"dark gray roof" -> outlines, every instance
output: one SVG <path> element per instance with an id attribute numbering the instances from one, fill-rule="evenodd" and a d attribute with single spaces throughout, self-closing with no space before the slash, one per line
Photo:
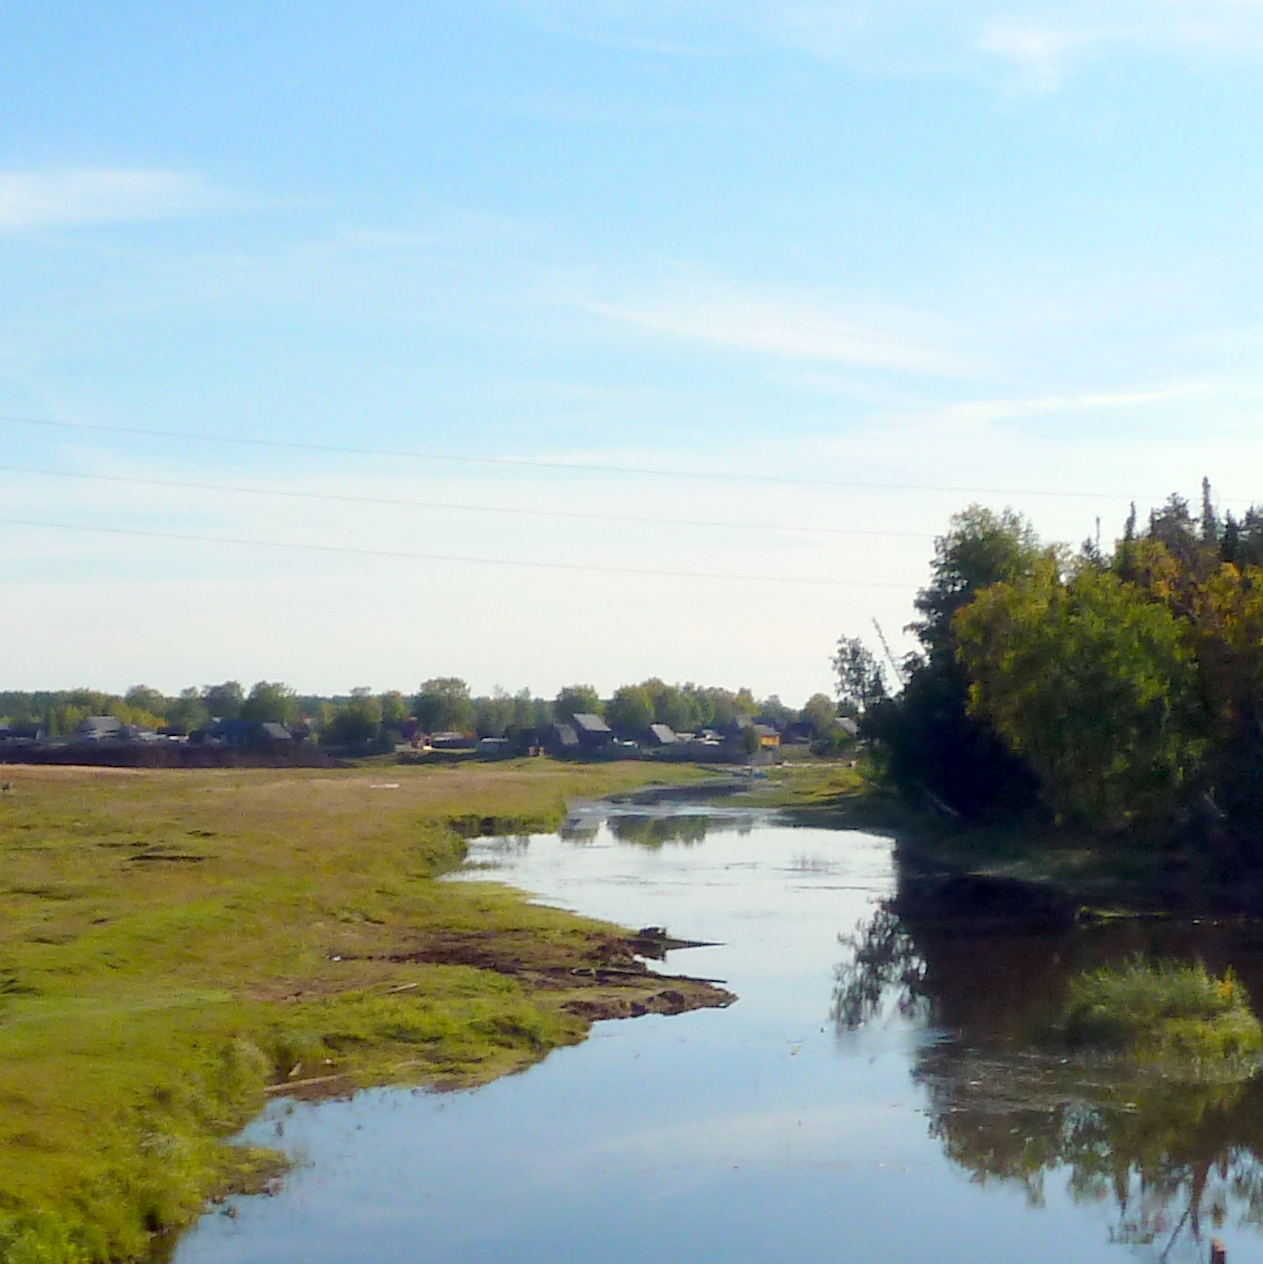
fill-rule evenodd
<path id="1" fill-rule="evenodd" d="M 590 713 L 578 713 L 573 716 L 574 727 L 589 733 L 608 733 L 612 731 L 601 717 Z"/>
<path id="2" fill-rule="evenodd" d="M 558 724 L 554 726 L 559 744 L 564 747 L 568 747 L 577 746 L 579 740 L 575 728 L 568 724 Z"/>
<path id="3" fill-rule="evenodd" d="M 287 727 L 282 724 L 274 722 L 264 722 L 261 727 L 265 736 L 271 740 L 290 740 L 292 736 Z"/>
<path id="4" fill-rule="evenodd" d="M 113 716 L 90 716 L 84 718 L 75 732 L 87 734 L 114 734 L 120 732 L 123 726 L 121 721 Z"/>

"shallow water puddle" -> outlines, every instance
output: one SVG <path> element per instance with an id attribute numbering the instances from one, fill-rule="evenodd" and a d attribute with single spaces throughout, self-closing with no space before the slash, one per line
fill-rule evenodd
<path id="1" fill-rule="evenodd" d="M 409 1261 L 628 1264 L 792 1264 L 797 1261 L 1076 1262 L 1127 1258 L 1204 1259 L 1211 1231 L 1228 1241 L 1230 1261 L 1258 1258 L 1263 1242 L 1245 1219 L 1263 1212 L 1263 1092 L 1255 1088 L 1161 1084 L 1051 1056 L 1034 1039 L 1071 972 L 1136 950 L 1160 935 L 1162 950 L 1229 962 L 1263 1000 L 1260 949 L 1242 932 L 1133 926 L 1058 936 L 969 936 L 902 924 L 880 907 L 895 887 L 889 840 L 854 832 L 791 828 L 756 813 L 680 808 L 577 812 L 560 835 L 473 843 L 474 879 L 498 876 L 551 902 L 634 927 L 653 925 L 717 945 L 670 953 L 666 970 L 722 979 L 740 998 L 730 1009 L 598 1024 L 587 1043 L 556 1052 L 535 1068 L 476 1090 L 447 1094 L 381 1089 L 322 1104 L 276 1102 L 246 1132 L 249 1140 L 282 1147 L 301 1161 L 277 1196 L 239 1199 L 205 1218 L 176 1248 L 176 1264 L 300 1264 Z"/>

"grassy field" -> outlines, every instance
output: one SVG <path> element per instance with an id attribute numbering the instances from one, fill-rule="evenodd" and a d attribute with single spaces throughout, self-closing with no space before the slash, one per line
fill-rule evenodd
<path id="1" fill-rule="evenodd" d="M 752 782 L 750 791 L 742 795 L 740 802 L 754 806 L 783 808 L 802 821 L 840 819 L 847 814 L 865 812 L 873 802 L 870 783 L 866 779 L 863 767 L 851 759 L 825 760 L 810 759 L 784 763 L 768 770 L 766 778 Z"/>
<path id="2" fill-rule="evenodd" d="M 268 1088 L 327 1093 L 370 1081 L 472 1082 L 527 1064 L 554 1047 L 581 1039 L 594 1017 L 724 1003 L 727 995 L 693 982 L 637 977 L 629 945 L 619 929 L 541 907 L 498 885 L 435 882 L 463 858 L 463 835 L 551 829 L 570 800 L 616 793 L 651 780 L 698 778 L 696 769 L 628 764 L 569 766 L 534 760 L 456 768 L 369 767 L 334 771 L 158 771 L 9 768 L 0 802 L 0 1259 L 9 1264 L 48 1264 L 145 1258 L 217 1194 L 268 1180 L 277 1170 L 275 1157 L 222 1144 L 265 1101 Z"/>

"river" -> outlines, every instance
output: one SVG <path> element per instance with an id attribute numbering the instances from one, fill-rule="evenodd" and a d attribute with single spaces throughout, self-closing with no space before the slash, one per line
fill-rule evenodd
<path id="1" fill-rule="evenodd" d="M 665 969 L 724 980 L 740 999 L 731 1008 L 598 1024 L 585 1044 L 558 1051 L 527 1071 L 474 1090 L 444 1093 L 385 1088 L 323 1103 L 274 1102 L 243 1137 L 284 1149 L 298 1161 L 279 1194 L 235 1199 L 204 1217 L 176 1248 L 174 1264 L 492 1264 L 790 1264 L 826 1261 L 1059 1264 L 1132 1259 L 1205 1260 L 1211 1233 L 1226 1241 L 1230 1262 L 1259 1258 L 1263 1244 L 1263 1091 L 1257 1086 L 1188 1084 L 1059 1055 L 1042 1035 L 1071 973 L 1143 950 L 1231 965 L 1263 1000 L 1263 945 L 1256 929 L 1131 925 L 1048 934 L 977 934 L 937 925 L 905 926 L 884 908 L 896 885 L 890 840 L 866 833 L 792 827 L 767 814 L 715 807 L 618 808 L 597 805 L 576 811 L 560 834 L 472 843 L 473 878 L 500 877 L 553 903 L 632 926 L 657 925 L 715 945 L 672 952 Z"/>

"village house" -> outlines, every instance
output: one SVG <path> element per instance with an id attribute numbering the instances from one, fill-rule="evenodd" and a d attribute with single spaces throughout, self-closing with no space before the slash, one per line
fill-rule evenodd
<path id="1" fill-rule="evenodd" d="M 71 742 L 102 742 L 123 740 L 123 724 L 116 716 L 86 716 L 68 737 Z"/>
<path id="2" fill-rule="evenodd" d="M 611 729 L 600 716 L 589 713 L 579 713 L 573 716 L 573 728 L 580 746 L 584 750 L 598 750 L 607 746 L 615 739 Z"/>

